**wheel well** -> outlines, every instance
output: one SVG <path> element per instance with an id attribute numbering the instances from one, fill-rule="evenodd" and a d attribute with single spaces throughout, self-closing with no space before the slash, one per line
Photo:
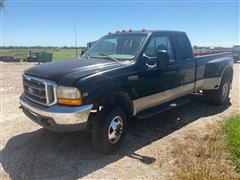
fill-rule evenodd
<path id="1" fill-rule="evenodd" d="M 125 111 L 127 113 L 128 117 L 132 117 L 134 111 L 133 102 L 129 94 L 125 92 L 112 92 L 102 97 L 97 101 L 94 104 L 94 109 L 98 109 L 99 106 L 107 106 L 112 107 L 116 105 L 118 105 L 122 107 Z"/>
<path id="2" fill-rule="evenodd" d="M 228 77 L 229 78 L 231 83 L 232 83 L 233 77 L 233 69 L 229 67 L 223 72 L 223 74 L 222 78 Z"/>

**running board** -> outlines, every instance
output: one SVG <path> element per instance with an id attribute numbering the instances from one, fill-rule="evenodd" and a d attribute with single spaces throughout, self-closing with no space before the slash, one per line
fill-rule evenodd
<path id="1" fill-rule="evenodd" d="M 166 103 L 162 104 L 158 106 L 147 109 L 138 113 L 136 116 L 138 119 L 146 119 L 153 116 L 157 115 L 161 113 L 172 109 L 180 106 L 190 102 L 190 99 L 187 95 L 186 97 L 182 97 Z"/>

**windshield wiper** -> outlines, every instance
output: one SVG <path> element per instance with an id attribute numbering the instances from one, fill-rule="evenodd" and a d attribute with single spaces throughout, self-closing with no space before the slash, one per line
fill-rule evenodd
<path id="1" fill-rule="evenodd" d="M 109 55 L 105 53 L 100 53 L 97 55 L 108 57 L 108 58 L 117 62 L 121 64 L 117 59 L 112 57 Z"/>

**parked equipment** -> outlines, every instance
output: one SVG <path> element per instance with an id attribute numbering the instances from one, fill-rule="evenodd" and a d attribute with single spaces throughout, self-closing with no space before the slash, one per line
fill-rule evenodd
<path id="1" fill-rule="evenodd" d="M 44 51 L 42 52 L 37 52 L 31 53 L 33 52 L 29 51 L 29 55 L 27 57 L 26 61 L 29 62 L 37 62 L 42 63 L 51 62 L 53 57 L 53 54 L 52 53 L 48 53 Z"/>
<path id="2" fill-rule="evenodd" d="M 240 46 L 238 45 L 236 46 L 234 46 L 233 49 L 233 58 L 235 63 L 240 60 Z"/>

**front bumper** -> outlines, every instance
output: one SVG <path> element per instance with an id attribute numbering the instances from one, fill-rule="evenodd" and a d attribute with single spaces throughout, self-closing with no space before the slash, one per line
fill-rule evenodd
<path id="1" fill-rule="evenodd" d="M 85 129 L 87 124 L 88 118 L 93 105 L 92 104 L 73 107 L 64 106 L 58 105 L 54 105 L 50 107 L 41 106 L 34 103 L 29 100 L 22 94 L 20 97 L 20 101 L 21 107 L 26 116 L 27 116 L 36 123 L 42 126 L 51 130 L 59 132 L 76 131 Z"/>

